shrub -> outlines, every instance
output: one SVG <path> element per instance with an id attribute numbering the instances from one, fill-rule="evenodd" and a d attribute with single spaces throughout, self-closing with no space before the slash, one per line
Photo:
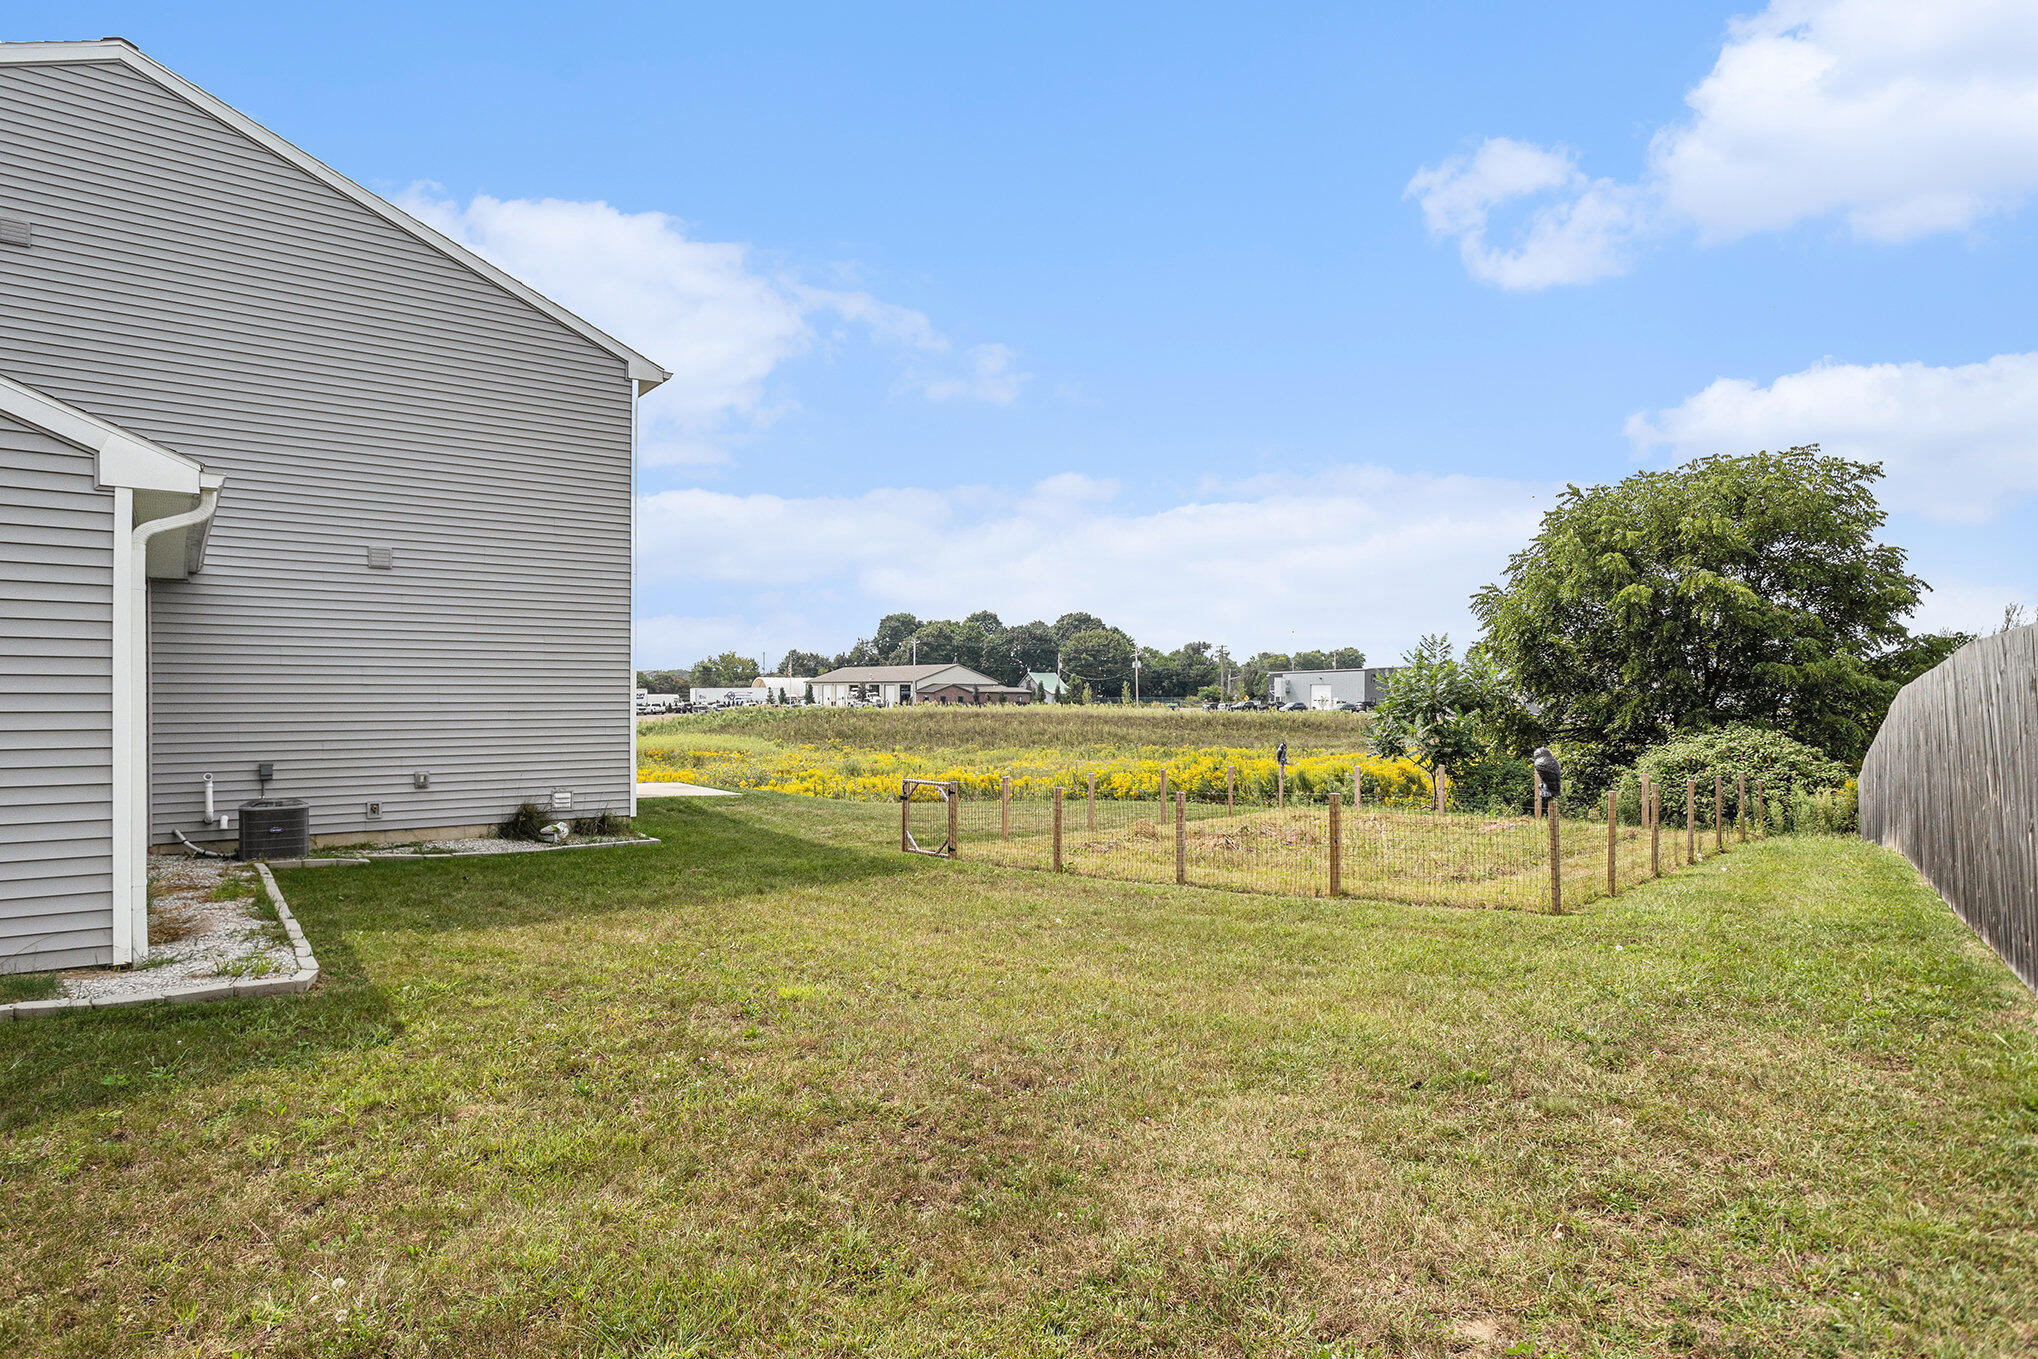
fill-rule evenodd
<path id="1" fill-rule="evenodd" d="M 498 837 L 504 839 L 534 841 L 539 840 L 542 829 L 548 824 L 547 813 L 536 803 L 528 800 L 521 803 L 497 828 Z"/>
<path id="2" fill-rule="evenodd" d="M 1649 749 L 1636 762 L 1634 771 L 1665 786 L 1665 803 L 1671 802 L 1670 790 L 1680 789 L 1694 777 L 1708 793 L 1714 774 L 1723 776 L 1730 791 L 1738 778 L 1745 775 L 1751 785 L 1761 780 L 1771 802 L 1780 804 L 1795 796 L 1832 792 L 1849 780 L 1849 770 L 1842 763 L 1778 731 L 1749 724 L 1738 724 L 1687 734 Z"/>
<path id="3" fill-rule="evenodd" d="M 1823 792 L 1800 792 L 1770 803 L 1769 816 L 1772 829 L 1816 833 L 1850 834 L 1858 830 L 1858 786 L 1856 780 L 1848 779 L 1841 787 Z"/>
<path id="4" fill-rule="evenodd" d="M 609 810 L 605 810 L 594 816 L 578 818 L 572 824 L 573 834 L 589 836 L 614 837 L 626 834 L 628 830 L 628 818 L 620 816 Z"/>
<path id="5" fill-rule="evenodd" d="M 1460 810 L 1489 812 L 1496 815 L 1528 812 L 1534 803 L 1534 777 L 1531 762 L 1526 759 L 1484 751 L 1471 760 L 1447 768 L 1449 801 L 1452 807 Z"/>

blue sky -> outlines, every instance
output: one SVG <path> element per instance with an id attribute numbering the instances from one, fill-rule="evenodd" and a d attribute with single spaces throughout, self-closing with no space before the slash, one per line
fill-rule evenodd
<path id="1" fill-rule="evenodd" d="M 1213 7 L 606 7 L 572 19 L 549 7 L 61 6 L 16 0 L 6 38 L 122 36 L 331 164 L 456 234 L 678 372 L 643 404 L 639 664 L 684 664 L 709 651 L 839 650 L 893 608 L 942 617 L 991 606 L 1011 621 L 1085 608 L 1164 648 L 1199 638 L 1247 651 L 1356 643 L 1383 661 L 1431 629 L 1470 634 L 1464 599 L 1525 539 L 1555 490 L 1698 454 L 1806 442 L 1889 462 L 1890 535 L 1937 588 L 1919 622 L 1979 628 L 2038 591 L 2038 209 L 2038 6 L 2000 1 L 1781 0 L 1766 10 L 1701 5 Z"/>

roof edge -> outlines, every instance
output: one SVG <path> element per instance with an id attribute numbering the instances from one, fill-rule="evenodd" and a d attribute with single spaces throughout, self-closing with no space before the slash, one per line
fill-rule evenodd
<path id="1" fill-rule="evenodd" d="M 126 65 L 459 263 L 624 361 L 639 396 L 671 378 L 671 372 L 426 224 L 337 171 L 208 92 L 154 60 L 123 38 L 92 40 L 0 43 L 0 65 L 116 63 Z"/>
<path id="2" fill-rule="evenodd" d="M 204 472 L 199 462 L 31 387 L 0 374 L 0 411 L 95 456 L 95 480 L 102 486 L 190 494 L 217 488 L 222 480 Z"/>

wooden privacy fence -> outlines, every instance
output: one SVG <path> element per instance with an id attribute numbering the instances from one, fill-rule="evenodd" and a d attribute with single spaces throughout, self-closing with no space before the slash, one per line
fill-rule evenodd
<path id="1" fill-rule="evenodd" d="M 2038 991 L 2038 624 L 1974 641 L 1900 691 L 1870 749 L 1859 782 L 1859 826 L 1863 837 L 1901 852 L 2026 985 Z"/>
<path id="2" fill-rule="evenodd" d="M 1352 896 L 1426 903 L 1560 912 L 1718 853 L 1749 837 L 1753 809 L 1761 804 L 1761 785 L 1692 779 L 1679 788 L 1647 783 L 1625 813 L 1613 792 L 1591 806 L 1542 805 L 1535 816 L 1441 810 L 1433 805 L 1380 805 L 1340 792 L 1304 799 L 1279 786 L 1269 798 L 1248 798 L 1228 778 L 1223 792 L 1199 797 L 1175 787 L 1154 799 L 1098 799 L 1093 778 L 1018 795 L 1007 776 L 990 793 L 968 791 L 953 781 L 903 780 L 900 793 L 900 849 L 1096 877 L 1306 896 Z M 1664 835 L 1666 807 L 1673 825 Z"/>

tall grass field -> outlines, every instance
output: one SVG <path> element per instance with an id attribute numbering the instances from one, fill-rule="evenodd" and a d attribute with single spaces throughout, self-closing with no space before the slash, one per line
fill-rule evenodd
<path id="1" fill-rule="evenodd" d="M 1225 795 L 1228 767 L 1239 795 L 1266 798 L 1277 792 L 1276 746 L 1289 747 L 1288 794 L 1304 799 L 1349 786 L 1356 765 L 1369 795 L 1382 802 L 1422 803 L 1433 795 L 1428 774 L 1410 761 L 1379 759 L 1366 752 L 1367 717 L 1348 713 L 1230 713 L 1102 706 L 1045 705 L 1007 708 L 916 707 L 887 709 L 757 708 L 712 715 L 650 719 L 639 724 L 639 779 L 671 780 L 737 790 L 760 789 L 850 800 L 884 800 L 898 795 L 902 778 L 949 779 L 978 794 L 997 791 L 1006 775 L 1020 794 L 1040 795 L 1057 785 L 1072 793 L 1094 776 L 1099 796 L 1115 800 L 1159 797 L 1164 773 L 1169 787 L 1207 798 Z"/>

